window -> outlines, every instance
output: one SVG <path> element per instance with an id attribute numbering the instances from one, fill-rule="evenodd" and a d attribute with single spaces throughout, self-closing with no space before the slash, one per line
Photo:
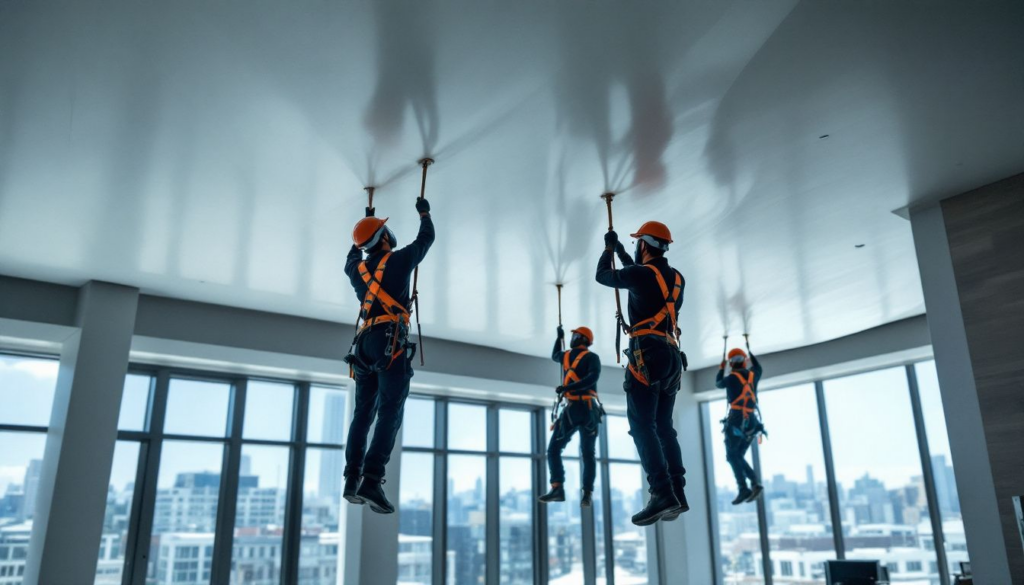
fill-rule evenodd
<path id="1" fill-rule="evenodd" d="M 24 573 L 32 525 L 39 490 L 46 436 L 55 393 L 59 365 L 58 360 L 5 354 L 0 354 L 0 422 L 3 428 L 0 432 L 0 561 L 6 577 L 21 577 Z M 9 579 L 2 581 L 6 585 L 21 584 L 21 579 Z"/>
<path id="2" fill-rule="evenodd" d="M 448 460 L 448 481 L 447 548 L 454 574 L 453 585 L 475 585 L 484 581 L 486 565 L 486 457 L 477 455 L 449 455 Z"/>
<path id="3" fill-rule="evenodd" d="M 409 452 L 402 455 L 400 489 L 398 506 L 399 522 L 398 582 L 404 585 L 431 585 L 433 565 L 433 504 L 434 455 L 427 453 Z M 433 412 L 432 403 L 429 403 L 431 415 Z"/>
<path id="4" fill-rule="evenodd" d="M 918 363 L 914 366 L 928 444 L 937 500 L 936 504 L 942 520 L 942 529 L 948 566 L 957 572 L 961 563 L 969 561 L 959 499 L 953 469 L 953 462 L 950 449 L 935 363 L 935 361 Z M 931 575 L 938 575 L 938 570 L 930 570 Z"/>
<path id="5" fill-rule="evenodd" d="M 533 466 L 530 458 L 506 456 L 500 459 L 499 516 L 499 554 L 500 564 L 499 579 L 501 583 L 511 585 L 531 585 L 534 581 L 533 552 L 533 517 L 534 499 L 532 486 L 533 482 Z M 525 435 L 529 439 L 529 424 Z M 529 423 L 529 413 L 524 413 Z M 504 416 L 500 422 L 506 422 Z"/>
<path id="6" fill-rule="evenodd" d="M 645 506 L 647 493 L 643 483 L 643 472 L 639 464 L 631 463 L 610 463 L 610 493 L 612 517 L 611 521 L 613 546 L 614 574 L 616 583 L 647 583 L 647 542 L 645 529 L 632 524 L 631 516 Z"/>
<path id="7" fill-rule="evenodd" d="M 765 392 L 760 397 L 759 406 L 770 438 L 757 448 L 762 474 L 768 533 L 772 558 L 783 560 L 781 573 L 773 580 L 775 585 L 786 585 L 811 583 L 826 584 L 823 572 L 812 572 L 810 581 L 802 575 L 797 579 L 785 579 L 794 576 L 792 565 L 816 564 L 836 558 L 815 387 L 812 383 L 799 386 Z M 798 433 L 788 429 L 801 429 Z"/>
<path id="8" fill-rule="evenodd" d="M 828 381 L 824 385 L 846 551 L 849 558 L 863 558 L 870 553 L 884 562 L 893 560 L 904 549 L 921 549 L 922 527 L 930 525 L 905 368 L 892 368 Z"/>
<path id="9" fill-rule="evenodd" d="M 347 393 L 341 388 L 220 376 L 216 374 L 186 375 L 164 369 L 132 372 L 126 378 L 115 458 L 96 584 L 122 583 L 124 567 L 142 566 L 147 585 L 225 582 L 252 585 L 272 585 L 299 577 L 304 585 L 338 585 L 341 581 L 339 552 L 344 550 L 342 491 Z M 152 526 L 137 516 L 152 513 Z M 293 577 L 283 574 L 286 566 L 294 567 Z"/>
<path id="10" fill-rule="evenodd" d="M 756 506 L 748 504 L 734 506 L 730 503 L 736 496 L 738 490 L 733 473 L 726 460 L 726 451 L 719 421 L 728 409 L 725 399 L 706 403 L 704 413 L 706 443 L 710 444 L 711 460 L 708 464 L 708 475 L 715 495 L 714 508 L 717 531 L 717 540 L 720 566 L 719 571 L 726 585 L 737 584 L 763 583 L 759 529 Z M 748 451 L 747 458 L 751 461 L 752 451 Z"/>
<path id="11" fill-rule="evenodd" d="M 763 392 L 759 398 L 770 440 L 750 450 L 756 468 L 760 464 L 766 494 L 762 501 L 764 525 L 758 520 L 758 506 L 729 506 L 734 491 L 720 441 L 715 436 L 717 412 L 724 412 L 724 401 L 710 402 L 704 407 L 705 440 L 709 443 L 708 474 L 717 504 L 715 553 L 721 567 L 720 584 L 763 582 L 762 565 L 773 567 L 773 584 L 824 583 L 824 562 L 836 556 L 833 543 L 842 538 L 846 559 L 880 559 L 892 572 L 914 573 L 917 579 L 933 585 L 944 583 L 958 559 L 967 559 L 959 515 L 959 503 L 951 477 L 952 465 L 933 361 L 914 365 L 880 370 L 802 386 Z M 950 567 L 938 563 L 935 542 L 944 541 Z M 941 517 L 939 534 L 935 534 L 930 513 L 934 508 Z M 928 482 L 934 481 L 935 497 L 930 501 Z M 930 463 L 931 475 L 926 476 L 922 458 Z M 824 467 L 831 456 L 832 468 Z M 929 440 L 918 444 L 918 436 Z"/>

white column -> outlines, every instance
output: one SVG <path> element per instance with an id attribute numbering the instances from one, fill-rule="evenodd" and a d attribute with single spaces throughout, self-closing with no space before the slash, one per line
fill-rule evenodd
<path id="1" fill-rule="evenodd" d="M 943 405 L 968 548 L 975 582 L 981 585 L 995 585 L 1012 581 L 1002 532 L 996 493 L 960 301 L 941 207 L 938 203 L 911 212 L 911 221 Z"/>
<path id="2" fill-rule="evenodd" d="M 403 429 L 398 432 L 395 448 L 385 470 L 386 482 L 383 487 L 387 497 L 396 508 L 396 512 L 392 514 L 378 514 L 371 511 L 368 504 L 359 506 L 347 504 L 345 565 L 344 569 L 345 583 L 396 583 L 398 576 L 399 495 L 401 460 L 401 449 Z M 434 522 L 446 522 L 446 518 L 434 518 Z M 371 438 L 376 430 L 374 426 L 369 434 Z"/>
<path id="3" fill-rule="evenodd" d="M 684 374 L 682 387 L 676 397 L 675 410 L 675 424 L 686 470 L 686 493 L 690 509 L 673 522 L 660 522 L 656 525 L 661 537 L 658 545 L 660 561 L 660 583 L 684 585 L 705 585 L 713 583 L 711 542 L 709 529 L 710 523 L 705 476 L 703 438 L 700 416 L 700 404 L 695 398 L 693 384 L 694 374 Z M 655 547 L 651 547 L 649 554 L 649 567 L 656 567 L 655 558 L 651 553 Z M 648 542 L 653 543 L 651 536 L 649 531 Z"/>
<path id="4" fill-rule="evenodd" d="M 48 433 L 24 581 L 25 585 L 88 583 L 94 582 L 124 381 L 126 373 L 139 293 L 138 289 L 94 281 L 80 288 L 76 316 L 77 332 L 65 342 L 62 352 L 52 414 Z"/>

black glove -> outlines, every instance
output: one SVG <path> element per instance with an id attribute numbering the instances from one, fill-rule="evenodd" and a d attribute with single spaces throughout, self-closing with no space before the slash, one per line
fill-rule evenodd
<path id="1" fill-rule="evenodd" d="M 612 250 L 616 249 L 617 245 L 619 244 L 618 239 L 617 233 L 613 230 L 609 230 L 604 237 L 606 248 Z"/>
<path id="2" fill-rule="evenodd" d="M 560 339 L 564 339 L 564 330 L 561 324 L 557 328 L 557 338 Z"/>
<path id="3" fill-rule="evenodd" d="M 680 355 L 682 366 L 684 372 L 687 371 L 688 367 L 688 359 L 685 353 L 686 352 L 680 351 Z"/>
<path id="4" fill-rule="evenodd" d="M 373 217 L 375 213 L 375 208 L 373 207 L 366 207 L 365 210 L 365 217 Z"/>
<path id="5" fill-rule="evenodd" d="M 424 198 L 417 198 L 415 205 L 416 210 L 420 213 L 430 213 L 430 206 L 428 201 Z"/>
<path id="6" fill-rule="evenodd" d="M 566 391 L 565 387 L 561 385 L 555 388 L 556 392 L 556 393 L 560 395 L 565 393 Z"/>

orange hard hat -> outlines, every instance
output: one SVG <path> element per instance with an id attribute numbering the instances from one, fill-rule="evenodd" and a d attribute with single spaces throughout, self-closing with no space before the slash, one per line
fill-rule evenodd
<path id="1" fill-rule="evenodd" d="M 641 238 L 644 236 L 648 236 L 669 244 L 673 242 L 669 228 L 663 223 L 656 221 L 648 221 L 643 224 L 636 233 L 632 233 L 630 237 L 637 238 Z"/>
<path id="2" fill-rule="evenodd" d="M 728 354 L 728 361 L 739 361 L 741 358 L 744 362 L 747 358 L 747 355 L 745 351 L 739 348 L 735 348 L 730 350 Z"/>
<path id="3" fill-rule="evenodd" d="M 353 230 L 352 238 L 354 243 L 358 248 L 365 249 L 370 248 L 377 244 L 385 231 L 385 225 L 388 218 L 366 217 L 357 222 Z"/>
<path id="4" fill-rule="evenodd" d="M 588 343 L 592 344 L 594 340 L 594 336 L 592 330 L 587 327 L 579 327 L 572 330 L 572 333 L 578 333 L 583 337 L 587 339 Z"/>

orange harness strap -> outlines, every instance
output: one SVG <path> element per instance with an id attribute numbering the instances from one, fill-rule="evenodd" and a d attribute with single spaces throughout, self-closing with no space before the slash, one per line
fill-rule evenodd
<path id="1" fill-rule="evenodd" d="M 673 289 L 670 291 L 660 271 L 653 266 L 646 264 L 644 266 L 653 271 L 660 289 L 665 300 L 665 306 L 654 316 L 643 320 L 632 326 L 629 333 L 630 339 L 646 335 L 656 335 L 664 337 L 673 345 L 678 345 L 675 335 L 676 327 L 676 314 L 674 305 L 677 299 L 682 286 L 681 275 L 676 271 Z M 667 317 L 672 330 L 668 333 L 658 328 Z M 641 377 L 637 376 L 638 380 L 645 382 Z M 639 374 L 635 370 L 634 375 Z M 631 367 L 631 372 L 635 369 Z"/>
<path id="2" fill-rule="evenodd" d="M 382 288 L 382 281 L 388 260 L 392 253 L 388 252 L 380 260 L 372 276 L 367 267 L 365 261 L 361 262 L 358 268 L 360 276 L 368 288 L 362 304 L 360 315 L 364 321 L 363 325 L 357 329 L 360 333 L 373 326 L 384 323 L 409 323 L 409 311 Z M 397 344 L 399 335 L 396 333 L 392 338 L 392 355 L 388 368 L 405 351 L 405 347 L 398 349 Z M 385 314 L 372 318 L 368 318 L 369 313 L 373 306 L 374 302 L 379 302 Z"/>
<path id="3" fill-rule="evenodd" d="M 409 320 L 409 311 L 384 290 L 381 284 L 386 266 L 392 253 L 388 252 L 382 257 L 371 277 L 365 261 L 361 262 L 358 268 L 360 276 L 368 288 L 362 304 L 361 317 L 365 320 L 362 329 L 381 323 L 401 321 L 407 324 Z M 375 301 L 379 302 L 385 314 L 368 320 L 368 315 Z"/>
<path id="4" fill-rule="evenodd" d="M 567 385 L 570 383 L 579 381 L 580 379 L 575 370 L 581 361 L 583 357 L 590 352 L 584 348 L 577 356 L 570 365 L 569 359 L 570 359 L 571 350 L 564 352 L 563 359 L 563 373 L 564 371 L 563 385 Z"/>
<path id="5" fill-rule="evenodd" d="M 737 377 L 743 385 L 741 393 L 734 401 L 730 403 L 731 410 L 738 410 L 742 412 L 745 420 L 755 411 L 757 399 L 753 389 L 754 379 L 754 374 L 752 371 L 748 373 L 748 378 L 744 379 L 740 373 L 734 372 L 731 374 Z"/>

